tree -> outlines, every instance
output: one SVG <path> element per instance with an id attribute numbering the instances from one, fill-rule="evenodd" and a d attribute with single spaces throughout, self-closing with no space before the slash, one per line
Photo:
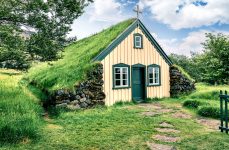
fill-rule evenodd
<path id="1" fill-rule="evenodd" d="M 186 56 L 183 55 L 171 54 L 170 57 L 173 62 L 178 65 L 185 69 L 196 81 L 200 81 L 207 82 L 213 84 L 229 84 L 229 37 L 222 34 L 221 33 L 217 34 L 207 33 L 206 36 L 206 41 L 202 44 L 204 49 L 202 53 L 196 54 L 198 53 L 193 53 L 190 58 Z"/>
<path id="2" fill-rule="evenodd" d="M 7 26 L 1 25 L 0 28 L 0 67 L 12 68 L 16 68 L 20 69 L 24 68 L 28 68 L 29 66 L 26 60 L 26 54 L 24 50 L 25 49 L 25 45 L 23 40 L 20 36 L 18 31 L 17 30 L 14 26 Z"/>
<path id="3" fill-rule="evenodd" d="M 201 66 L 203 66 L 201 75 L 202 75 L 204 81 L 211 83 L 222 84 L 229 84 L 229 37 L 224 35 L 220 33 L 215 35 L 216 34 L 207 33 L 206 35 L 207 39 L 203 44 L 204 48 L 204 52 L 200 59 L 199 60 L 198 64 Z"/>
<path id="4" fill-rule="evenodd" d="M 0 0 L 0 29 L 13 27 L 14 29 L 10 31 L 11 35 L 19 35 L 23 32 L 22 28 L 23 29 L 34 31 L 30 38 L 26 40 L 21 38 L 20 36 L 16 36 L 13 38 L 17 38 L 18 41 L 24 42 L 25 47 L 24 49 L 24 53 L 28 52 L 34 60 L 38 56 L 42 61 L 51 60 L 58 58 L 58 52 L 62 50 L 67 42 L 68 42 L 66 36 L 69 31 L 71 31 L 71 25 L 75 19 L 79 17 L 84 11 L 83 11 L 86 6 L 94 0 Z M 13 45 L 11 45 L 12 43 L 5 42 L 5 43 L 1 45 L 1 49 L 4 49 L 4 51 L 9 51 L 11 54 Z M 4 36 L 0 36 L 0 41 L 6 41 Z M 14 47 L 14 51 L 21 51 L 21 46 L 20 48 Z M 0 31 L 1 33 L 6 31 Z"/>
<path id="5" fill-rule="evenodd" d="M 201 81 L 200 70 L 196 63 L 199 57 L 199 55 L 194 53 L 192 53 L 191 57 L 188 57 L 184 55 L 172 54 L 169 55 L 169 57 L 175 65 L 176 63 L 177 65 L 182 67 L 191 77 L 195 79 L 196 82 Z"/>

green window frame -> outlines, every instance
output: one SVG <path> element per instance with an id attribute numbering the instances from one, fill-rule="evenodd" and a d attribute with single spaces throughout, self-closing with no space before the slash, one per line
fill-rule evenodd
<path id="1" fill-rule="evenodd" d="M 134 36 L 134 48 L 138 49 L 142 49 L 143 47 L 143 38 L 142 34 L 138 33 L 135 33 Z"/>
<path id="2" fill-rule="evenodd" d="M 160 66 L 156 64 L 152 64 L 151 66 L 150 64 L 147 68 L 147 74 L 148 86 L 160 86 L 161 84 L 161 70 Z"/>
<path id="3" fill-rule="evenodd" d="M 130 66 L 126 64 L 120 63 L 121 64 L 116 64 L 112 66 L 113 70 L 112 68 L 113 72 L 112 71 L 113 78 L 113 89 L 119 89 L 130 88 Z"/>

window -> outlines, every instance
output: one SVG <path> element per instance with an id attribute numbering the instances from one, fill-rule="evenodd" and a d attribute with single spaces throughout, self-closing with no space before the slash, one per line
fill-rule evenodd
<path id="1" fill-rule="evenodd" d="M 113 77 L 114 75 L 113 80 L 114 78 L 113 83 L 113 87 L 116 88 L 124 88 L 129 87 L 129 66 L 125 64 L 116 64 L 118 65 L 114 65 L 113 68 Z"/>
<path id="2" fill-rule="evenodd" d="M 142 48 L 142 42 L 143 44 L 142 39 L 142 35 L 138 33 L 136 34 L 134 34 L 134 48 Z"/>
<path id="3" fill-rule="evenodd" d="M 150 65 L 148 68 L 148 84 L 151 85 L 160 85 L 160 67 L 157 65 Z"/>

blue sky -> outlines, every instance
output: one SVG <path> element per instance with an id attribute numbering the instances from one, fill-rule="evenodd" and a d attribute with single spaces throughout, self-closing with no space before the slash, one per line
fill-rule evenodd
<path id="1" fill-rule="evenodd" d="M 158 0 L 95 0 L 95 2 L 87 7 L 84 14 L 76 20 L 72 26 L 72 30 L 68 36 L 76 36 L 80 39 L 89 36 L 94 33 L 101 31 L 101 30 L 126 19 L 136 17 L 136 13 L 132 11 L 137 4 L 138 4 L 143 12 L 140 16 L 140 19 L 160 44 L 167 54 L 173 53 L 182 54 L 189 56 L 191 52 L 202 52 L 202 47 L 200 43 L 204 42 L 205 38 L 205 33 L 210 32 L 218 33 L 220 32 L 229 36 L 229 0 Z"/>

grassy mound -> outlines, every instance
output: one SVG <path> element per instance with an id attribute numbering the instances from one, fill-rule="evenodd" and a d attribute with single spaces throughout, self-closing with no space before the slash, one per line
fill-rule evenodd
<path id="1" fill-rule="evenodd" d="M 179 70 L 187 79 L 193 82 L 195 82 L 195 81 L 183 68 L 177 65 L 172 65 Z"/>
<path id="2" fill-rule="evenodd" d="M 129 26 L 136 20 L 131 19 L 120 23 L 92 36 L 81 40 L 76 42 L 65 49 L 63 54 L 63 58 L 55 62 L 43 63 L 36 66 L 29 70 L 28 78 L 30 82 L 34 82 L 41 88 L 51 91 L 56 90 L 62 88 L 66 88 L 71 89 L 78 82 L 84 80 L 87 70 L 91 68 L 95 64 L 90 61 L 103 50 L 119 35 Z"/>
<path id="3" fill-rule="evenodd" d="M 39 128 L 41 124 L 40 113 L 41 115 L 41 107 L 37 104 L 39 100 L 35 97 L 27 90 L 23 87 L 18 84 L 18 82 L 21 78 L 21 75 L 10 75 L 9 77 L 9 74 L 15 74 L 15 72 L 1 71 L 0 69 L 0 126 L 0 143 L 11 143 L 20 141 L 26 139 L 36 138 L 37 137 L 39 132 Z"/>

